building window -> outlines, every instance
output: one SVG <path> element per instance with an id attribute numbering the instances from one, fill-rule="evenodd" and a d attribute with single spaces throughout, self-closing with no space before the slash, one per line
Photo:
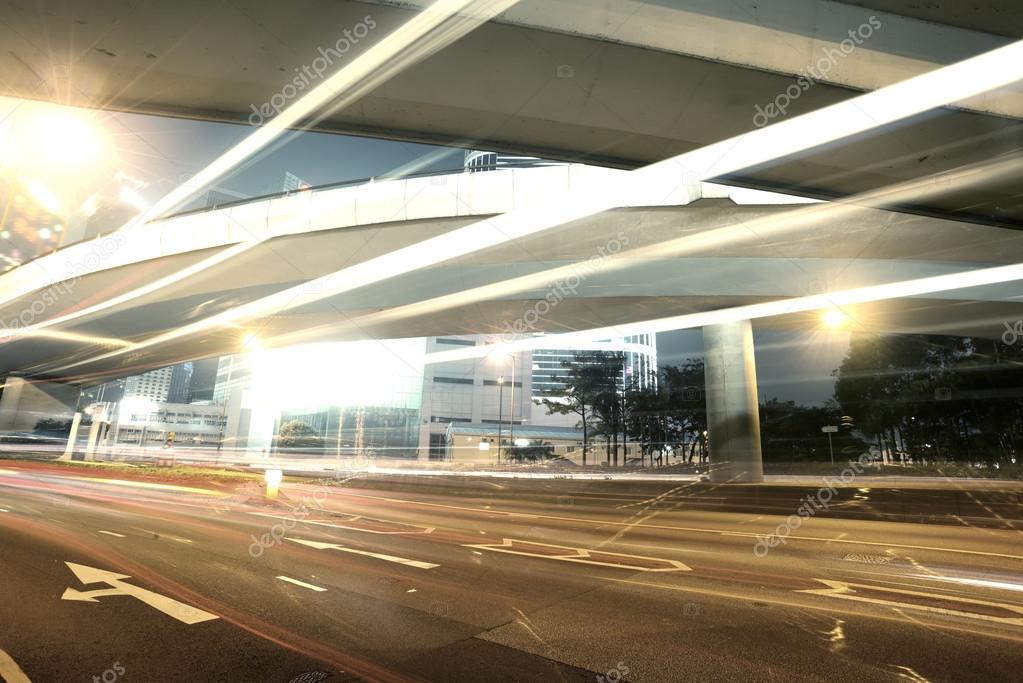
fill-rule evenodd
<path id="1" fill-rule="evenodd" d="M 484 380 L 483 384 L 486 386 L 498 386 L 501 384 L 494 380 Z M 522 383 L 518 381 L 514 382 L 514 384 L 510 382 L 504 382 L 505 385 L 510 386 L 514 386 L 521 389 Z"/>

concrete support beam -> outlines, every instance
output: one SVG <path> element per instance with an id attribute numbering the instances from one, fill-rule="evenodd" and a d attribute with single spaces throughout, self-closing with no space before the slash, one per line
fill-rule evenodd
<path id="1" fill-rule="evenodd" d="M 710 477 L 713 482 L 753 483 L 762 481 L 763 475 L 757 383 L 751 322 L 747 320 L 703 327 L 708 438 L 711 468 Z"/>
<path id="2" fill-rule="evenodd" d="M 31 381 L 16 377 L 7 377 L 0 394 L 0 432 L 15 431 L 32 431 L 39 420 L 46 418 L 71 420 L 76 410 L 81 390 L 75 386 L 53 382 Z"/>

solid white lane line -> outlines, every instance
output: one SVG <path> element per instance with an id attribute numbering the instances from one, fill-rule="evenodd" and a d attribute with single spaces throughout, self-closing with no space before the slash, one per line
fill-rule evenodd
<path id="1" fill-rule="evenodd" d="M 126 536 L 122 534 L 117 533 L 103 530 L 98 530 L 98 533 L 107 535 L 119 538 L 125 538 Z"/>
<path id="2" fill-rule="evenodd" d="M 323 592 L 328 589 L 317 586 L 295 579 L 282 575 L 275 577 L 279 580 L 285 581 L 304 588 L 319 592 Z"/>
<path id="3" fill-rule="evenodd" d="M 0 678 L 8 683 L 32 683 L 29 679 L 17 664 L 6 652 L 0 649 Z"/>

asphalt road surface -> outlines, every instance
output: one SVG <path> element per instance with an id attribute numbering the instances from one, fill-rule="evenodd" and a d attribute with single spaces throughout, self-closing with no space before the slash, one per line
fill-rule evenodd
<path id="1" fill-rule="evenodd" d="M 935 498 L 929 498 L 932 510 L 913 522 L 892 521 L 891 510 L 869 514 L 871 493 L 851 488 L 825 509 L 793 518 L 803 493 L 684 484 L 640 485 L 615 482 L 444 480 L 337 478 L 329 481 L 285 484 L 283 501 L 269 505 L 251 488 L 234 493 L 42 471 L 18 464 L 0 464 L 0 677 L 8 683 L 59 681 L 289 681 L 404 680 L 467 681 L 1019 681 L 1023 675 L 1023 534 L 1012 526 L 1020 517 L 1018 493 L 996 500 L 966 495 L 976 509 L 949 513 L 934 523 Z"/>

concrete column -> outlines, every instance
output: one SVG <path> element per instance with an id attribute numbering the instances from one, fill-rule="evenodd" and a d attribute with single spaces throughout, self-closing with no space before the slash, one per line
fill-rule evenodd
<path id="1" fill-rule="evenodd" d="M 93 421 L 90 427 L 84 458 L 87 461 L 95 461 L 95 452 L 100 433 L 102 422 L 97 421 Z"/>
<path id="2" fill-rule="evenodd" d="M 77 440 L 77 436 L 82 418 L 82 413 L 76 412 L 73 417 L 66 448 L 63 455 L 58 459 L 68 461 L 72 459 Z"/>
<path id="3" fill-rule="evenodd" d="M 753 483 L 762 481 L 763 475 L 757 383 L 751 322 L 747 320 L 707 326 L 703 328 L 708 439 L 711 468 L 710 477 L 713 482 Z"/>
<path id="4" fill-rule="evenodd" d="M 71 420 L 76 411 L 81 389 L 72 385 L 42 381 L 31 381 L 18 377 L 8 377 L 3 383 L 3 388 L 0 394 L 0 431 L 32 431 L 39 420 L 46 418 Z"/>

